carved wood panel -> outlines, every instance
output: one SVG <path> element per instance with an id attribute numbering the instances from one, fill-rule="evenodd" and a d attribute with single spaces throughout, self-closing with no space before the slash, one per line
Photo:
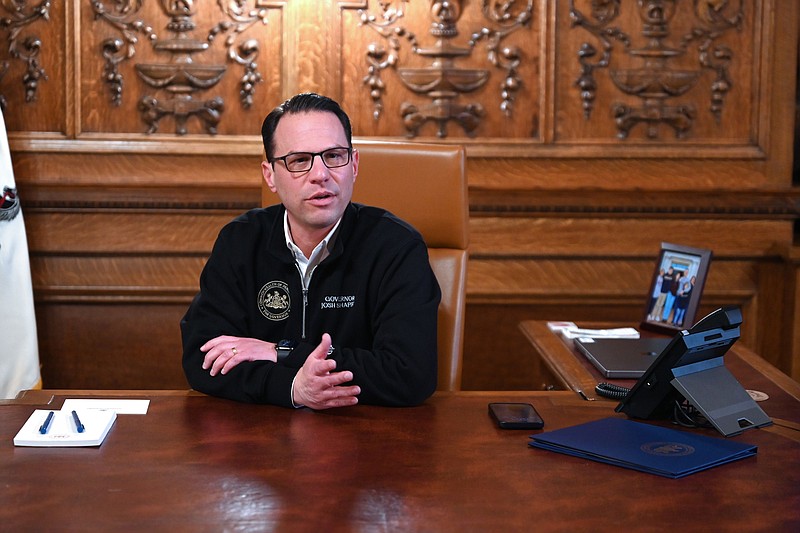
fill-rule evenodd
<path id="1" fill-rule="evenodd" d="M 770 89 L 766 64 L 773 56 L 772 28 L 797 8 L 784 1 L 678 2 L 674 0 L 622 1 L 571 0 L 567 2 L 519 1 L 340 1 L 322 4 L 297 1 L 237 0 L 204 3 L 191 0 L 105 0 L 65 2 L 6 0 L 0 6 L 9 48 L 2 55 L 0 89 L 15 104 L 8 109 L 11 125 L 22 125 L 22 101 L 27 100 L 24 131 L 182 134 L 187 133 L 254 134 L 265 110 L 296 90 L 319 90 L 339 97 L 353 116 L 358 136 L 416 136 L 467 139 L 524 140 L 530 147 L 543 142 L 617 143 L 620 138 L 656 146 L 713 140 L 717 147 L 757 145 L 770 103 L 759 96 Z"/>
<path id="2" fill-rule="evenodd" d="M 557 3 L 556 47 L 559 60 L 555 62 L 555 91 L 559 116 L 555 134 L 559 141 L 624 139 L 671 143 L 681 139 L 691 139 L 696 142 L 712 139 L 719 143 L 748 146 L 755 139 L 754 106 L 759 89 L 758 59 L 762 54 L 760 3 L 740 0 L 717 2 L 680 2 L 672 0 L 646 0 L 642 2 L 572 0 Z M 573 112 L 579 104 L 583 113 Z"/>
<path id="3" fill-rule="evenodd" d="M 434 2 L 341 2 L 342 30 L 335 35 L 341 39 L 342 78 L 337 90 L 346 108 L 351 110 L 356 134 L 366 136 L 399 136 L 458 139 L 471 137 L 519 139 L 536 139 L 540 137 L 539 120 L 544 77 L 540 46 L 529 46 L 542 40 L 540 25 L 541 13 L 535 13 L 534 2 Z"/>
<path id="4" fill-rule="evenodd" d="M 92 98 L 80 101 L 81 132 L 126 133 L 168 133 L 251 134 L 258 131 L 264 109 L 278 101 L 281 89 L 283 15 L 281 2 L 221 2 L 207 6 L 200 2 L 163 0 L 117 2 L 102 0 L 81 5 L 80 24 L 88 30 L 81 33 L 81 58 L 80 93 Z"/>
<path id="5" fill-rule="evenodd" d="M 0 49 L 0 103 L 2 107 L 7 129 L 11 131 L 26 131 L 47 132 L 57 135 L 65 135 L 68 129 L 70 96 L 68 77 L 71 69 L 68 53 L 71 47 L 67 42 L 67 19 L 68 3 L 45 0 L 18 2 L 11 0 L 3 0 L 0 4 L 0 41 L 3 45 Z"/>

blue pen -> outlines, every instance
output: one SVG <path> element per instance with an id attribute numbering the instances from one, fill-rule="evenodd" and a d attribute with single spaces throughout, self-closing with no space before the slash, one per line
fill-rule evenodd
<path id="1" fill-rule="evenodd" d="M 75 422 L 78 433 L 82 433 L 83 432 L 85 428 L 83 424 L 81 422 L 75 410 L 73 410 L 72 413 L 73 418 Z"/>
<path id="2" fill-rule="evenodd" d="M 41 434 L 45 434 L 48 432 L 49 428 L 50 425 L 54 416 L 54 412 L 52 411 L 51 410 L 43 424 L 40 426 L 39 431 Z"/>

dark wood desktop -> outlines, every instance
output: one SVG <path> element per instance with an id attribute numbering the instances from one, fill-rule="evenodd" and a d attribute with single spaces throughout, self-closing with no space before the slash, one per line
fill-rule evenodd
<path id="1" fill-rule="evenodd" d="M 752 430 L 732 439 L 758 445 L 758 456 L 674 480 L 527 447 L 527 430 L 499 430 L 486 413 L 489 401 L 530 401 L 545 419 L 545 431 L 615 415 L 611 402 L 586 402 L 572 391 L 438 393 L 419 408 L 355 407 L 324 412 L 242 404 L 182 391 L 29 391 L 16 400 L 0 404 L 0 476 L 0 524 L 9 531 L 54 530 L 221 531 L 225 530 L 330 531 L 501 531 L 634 529 L 798 531 L 800 522 L 800 443 L 774 431 Z M 121 415 L 100 448 L 14 448 L 12 438 L 35 408 L 59 408 L 65 398 L 114 396 L 151 399 L 147 415 Z"/>

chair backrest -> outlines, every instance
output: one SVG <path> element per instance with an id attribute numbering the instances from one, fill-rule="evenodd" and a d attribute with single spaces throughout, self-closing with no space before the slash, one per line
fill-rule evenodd
<path id="1" fill-rule="evenodd" d="M 361 141 L 354 144 L 359 152 L 359 171 L 354 189 L 353 201 L 387 209 L 415 227 L 423 236 L 429 248 L 430 263 L 443 293 L 438 315 L 438 353 L 439 361 L 438 390 L 459 390 L 461 385 L 468 238 L 468 207 L 465 154 L 461 146 L 403 142 Z M 270 205 L 277 202 L 277 197 L 263 184 L 262 189 L 262 205 Z"/>

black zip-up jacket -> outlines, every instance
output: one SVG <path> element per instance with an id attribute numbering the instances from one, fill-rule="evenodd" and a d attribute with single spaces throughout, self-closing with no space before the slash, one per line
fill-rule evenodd
<path id="1" fill-rule="evenodd" d="M 346 208 L 329 256 L 316 267 L 304 295 L 299 270 L 285 240 L 283 205 L 251 210 L 223 227 L 200 277 L 200 289 L 181 322 L 183 345 L 183 368 L 192 389 L 238 401 L 291 406 L 291 385 L 295 375 L 326 332 L 330 334 L 335 350 L 329 357 L 337 361 L 336 371 L 351 370 L 354 384 L 360 386 L 359 403 L 396 406 L 418 405 L 434 392 L 437 382 L 437 315 L 441 292 L 429 263 L 427 248 L 420 234 L 406 223 L 383 209 L 352 203 Z M 282 363 L 267 361 L 241 362 L 225 375 L 211 376 L 202 366 L 204 355 L 199 349 L 206 341 L 221 335 L 247 337 L 276 342 L 286 338 L 300 343 Z"/>

